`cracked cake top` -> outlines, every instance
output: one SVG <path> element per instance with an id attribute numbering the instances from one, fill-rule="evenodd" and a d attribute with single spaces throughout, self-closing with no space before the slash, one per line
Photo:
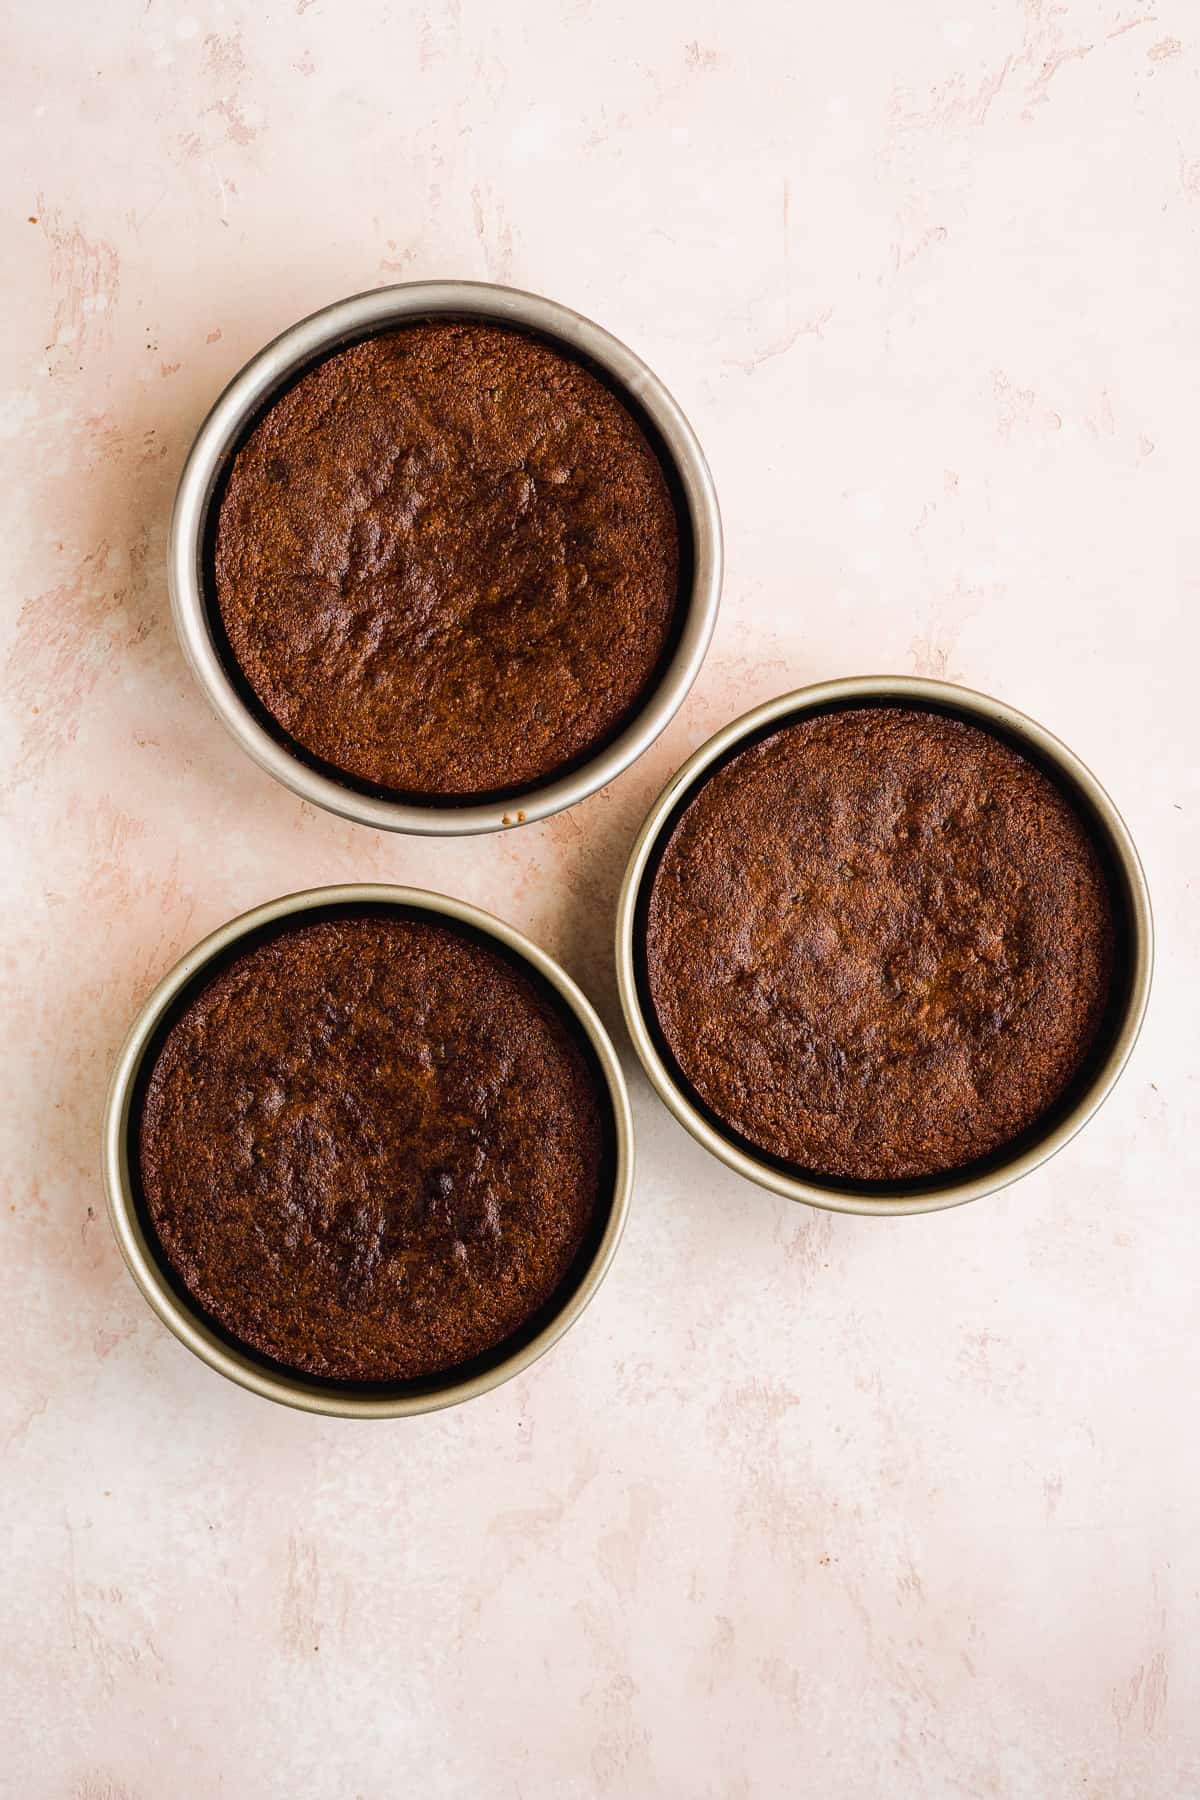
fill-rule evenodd
<path id="1" fill-rule="evenodd" d="M 372 337 L 320 361 L 272 403 L 233 460 L 218 512 L 214 557 L 215 597 L 231 655 L 261 706 L 282 734 L 329 772 L 391 795 L 465 800 L 520 791 L 595 753 L 636 713 L 660 669 L 677 612 L 680 556 L 677 516 L 661 465 L 633 415 L 595 375 L 550 345 L 513 329 L 472 322 L 434 321 Z"/>
<path id="2" fill-rule="evenodd" d="M 654 1018 L 683 1077 L 710 1112 L 750 1145 L 800 1170 L 847 1180 L 898 1180 L 945 1174 L 1000 1150 L 1052 1108 L 1085 1061 L 1103 1019 L 1111 977 L 1114 937 L 1111 898 L 1090 832 L 1063 792 L 1032 762 L 990 733 L 952 717 L 913 708 L 867 707 L 805 717 L 731 756 L 700 787 L 677 820 L 654 873 L 647 915 L 646 968 Z"/>
<path id="3" fill-rule="evenodd" d="M 293 923 L 246 950 L 202 985 L 169 1029 L 151 1068 L 138 1126 L 138 1158 L 145 1203 L 165 1258 L 189 1293 L 237 1341 L 295 1371 L 356 1381 L 394 1380 L 441 1373 L 501 1344 L 553 1298 L 574 1264 L 601 1196 L 604 1130 L 599 1082 L 572 1026 L 546 992 L 507 957 L 446 924 L 389 913 Z"/>

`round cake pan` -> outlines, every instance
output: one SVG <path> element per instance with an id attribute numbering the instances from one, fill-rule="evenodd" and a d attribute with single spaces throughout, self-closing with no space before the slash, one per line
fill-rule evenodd
<path id="1" fill-rule="evenodd" d="M 480 1395 L 525 1369 L 551 1347 L 582 1313 L 608 1271 L 624 1228 L 632 1187 L 634 1152 L 630 1109 L 623 1074 L 608 1034 L 583 992 L 553 959 L 501 920 L 464 902 L 424 890 L 382 885 L 357 884 L 317 888 L 268 902 L 227 923 L 194 947 L 160 982 L 142 1008 L 115 1062 L 103 1124 L 103 1175 L 109 1216 L 121 1253 L 145 1299 L 175 1336 L 213 1369 L 261 1396 L 307 1411 L 342 1417 L 387 1418 L 433 1411 Z M 611 1182 L 591 1245 L 550 1317 L 533 1333 L 460 1371 L 378 1387 L 319 1380 L 278 1368 L 214 1330 L 167 1271 L 145 1222 L 132 1173 L 139 1074 L 173 1002 L 210 964 L 250 935 L 285 918 L 299 921 L 337 908 L 365 906 L 427 915 L 463 924 L 524 962 L 559 997 L 589 1048 L 609 1102 L 611 1126 Z"/>
<path id="2" fill-rule="evenodd" d="M 1047 1161 L 1078 1132 L 1106 1098 L 1126 1064 L 1140 1030 L 1148 1000 L 1153 964 L 1153 924 L 1147 883 L 1130 833 L 1111 799 L 1089 769 L 1049 731 L 1010 706 L 978 692 L 944 682 L 901 676 L 872 676 L 831 681 L 788 693 L 732 721 L 701 746 L 674 776 L 652 806 L 632 850 L 619 898 L 616 931 L 617 972 L 623 1011 L 637 1053 L 656 1091 L 679 1121 L 707 1149 L 738 1173 L 785 1197 L 833 1211 L 888 1216 L 926 1212 L 956 1206 L 999 1189 Z M 1040 1128 L 1036 1126 L 1013 1148 L 966 1172 L 904 1183 L 855 1184 L 789 1171 L 744 1147 L 701 1107 L 669 1055 L 654 1018 L 645 969 L 645 913 L 658 856 L 683 808 L 715 768 L 733 749 L 814 712 L 881 703 L 920 708 L 953 715 L 1002 737 L 1044 769 L 1066 790 L 1088 823 L 1105 864 L 1117 906 L 1119 947 L 1113 999 L 1098 1050 L 1082 1079 Z"/>
<path id="3" fill-rule="evenodd" d="M 720 598 L 723 558 L 721 523 L 712 478 L 695 434 L 667 389 L 632 351 L 594 322 L 552 300 L 508 288 L 462 280 L 393 285 L 342 300 L 292 326 L 252 358 L 223 392 L 196 436 L 180 480 L 171 526 L 168 567 L 173 612 L 184 653 L 202 689 L 221 721 L 257 763 L 300 796 L 347 819 L 378 828 L 427 835 L 459 835 L 499 830 L 544 818 L 583 799 L 621 773 L 656 739 L 678 709 L 700 670 L 714 627 Z M 609 745 L 568 772 L 499 800 L 429 804 L 378 797 L 313 768 L 291 742 L 266 727 L 217 645 L 208 568 L 213 505 L 230 459 L 273 397 L 307 367 L 350 343 L 420 320 L 438 316 L 487 321 L 526 330 L 594 369 L 624 399 L 656 447 L 675 500 L 681 535 L 681 621 L 668 662 L 640 710 Z"/>

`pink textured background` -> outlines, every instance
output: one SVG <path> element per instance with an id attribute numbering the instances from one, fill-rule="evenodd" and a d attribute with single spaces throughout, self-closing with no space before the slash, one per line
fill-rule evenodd
<path id="1" fill-rule="evenodd" d="M 9 4 L 3 54 L 0 398 L 7 715 L 3 751 L 6 1090 L 0 1305 L 8 1345 L 0 1394 L 5 1591 L 0 1626 L 0 1787 L 27 1800 L 208 1800 L 212 1796 L 756 1797 L 1173 1800 L 1200 1792 L 1200 1504 L 1195 929 L 1200 212 L 1200 17 L 1188 0 L 874 0 L 856 8 L 767 0 L 538 0 L 194 5 L 142 0 Z M 1158 909 L 1160 973 L 1145 1037 L 1114 1099 L 1060 1160 L 994 1200 L 925 1221 L 838 1220 L 778 1201 L 723 1172 L 679 1131 L 631 1068 L 641 1164 L 632 1223 L 610 1281 L 580 1326 L 528 1376 L 454 1414 L 374 1427 L 292 1416 L 220 1382 L 157 1326 L 120 1265 L 101 1210 L 96 1134 L 109 1060 L 148 985 L 195 939 L 234 912 L 295 886 L 356 877 L 433 884 L 500 911 L 564 958 L 617 1027 L 608 930 L 620 870 L 641 814 L 670 769 L 732 712 L 805 680 L 884 668 L 945 674 L 1002 694 L 1061 733 L 1110 785 L 1142 845 Z M 255 770 L 207 714 L 173 642 L 162 570 L 168 510 L 184 447 L 220 386 L 269 335 L 319 304 L 378 282 L 450 274 L 515 282 L 578 305 L 637 347 L 675 390 L 709 451 L 727 522 L 729 577 L 715 647 L 695 693 L 661 743 L 611 789 L 550 824 L 455 845 L 386 838 L 315 814 Z"/>

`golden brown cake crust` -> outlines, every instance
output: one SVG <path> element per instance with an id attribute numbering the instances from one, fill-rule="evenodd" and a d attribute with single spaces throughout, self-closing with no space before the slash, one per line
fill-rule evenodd
<path id="1" fill-rule="evenodd" d="M 863 708 L 804 718 L 736 755 L 701 787 L 673 830 L 654 877 L 647 914 L 647 975 L 657 1022 L 686 1079 L 714 1114 L 755 1147 L 813 1173 L 851 1180 L 905 1180 L 952 1171 L 996 1151 L 1034 1123 L 1060 1096 L 1092 1047 L 1105 1010 L 1112 970 L 1114 933 L 1110 894 L 1089 832 L 1059 789 L 1033 764 L 991 734 L 954 718 L 904 708 Z"/>
<path id="2" fill-rule="evenodd" d="M 239 956 L 199 992 L 172 1027 L 154 1063 L 140 1116 L 139 1159 L 145 1202 L 167 1259 L 189 1292 L 235 1339 L 297 1371 L 358 1381 L 394 1380 L 442 1372 L 502 1343 L 552 1297 L 569 1271 L 598 1203 L 602 1164 L 602 1112 L 596 1081 L 579 1043 L 547 997 L 507 959 L 449 928 L 419 919 L 367 915 L 294 926 Z"/>
<path id="3" fill-rule="evenodd" d="M 512 330 L 475 323 L 416 324 L 336 353 L 311 371 L 274 403 L 236 457 L 219 510 L 215 547 L 216 599 L 233 657 L 266 711 L 296 744 L 346 776 L 396 793 L 462 799 L 520 789 L 599 749 L 639 707 L 669 642 L 679 594 L 679 526 L 661 466 L 635 419 L 599 379 L 547 345 Z"/>

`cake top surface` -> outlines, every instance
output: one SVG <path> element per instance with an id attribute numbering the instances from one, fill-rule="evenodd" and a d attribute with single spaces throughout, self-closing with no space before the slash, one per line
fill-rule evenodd
<path id="1" fill-rule="evenodd" d="M 1068 799 L 1043 771 L 998 737 L 958 719 L 916 709 L 871 707 L 807 716 L 734 755 L 703 783 L 674 826 L 653 876 L 647 913 L 646 970 L 653 1015 L 683 1078 L 707 1109 L 750 1146 L 810 1174 L 854 1181 L 896 1181 L 948 1173 L 996 1152 L 1036 1122 L 1064 1092 L 1094 1044 L 1107 1004 L 1115 944 L 1111 897 L 1090 833 Z"/>
<path id="2" fill-rule="evenodd" d="M 548 344 L 511 329 L 475 322 L 418 323 L 341 350 L 311 369 L 271 404 L 233 461 L 218 513 L 213 572 L 220 620 L 236 666 L 278 730 L 335 775 L 396 795 L 461 801 L 521 791 L 600 750 L 636 712 L 660 671 L 677 615 L 680 560 L 678 519 L 661 465 L 633 415 L 595 375 Z"/>
<path id="3" fill-rule="evenodd" d="M 138 1154 L 145 1205 L 167 1261 L 190 1294 L 233 1338 L 295 1371 L 354 1381 L 397 1380 L 442 1372 L 498 1346 L 554 1297 L 570 1270 L 601 1198 L 604 1130 L 599 1082 L 574 1030 L 532 977 L 488 946 L 428 919 L 362 914 L 292 925 L 242 953 L 203 986 L 169 1028 L 150 1073 L 140 1117 Z"/>

